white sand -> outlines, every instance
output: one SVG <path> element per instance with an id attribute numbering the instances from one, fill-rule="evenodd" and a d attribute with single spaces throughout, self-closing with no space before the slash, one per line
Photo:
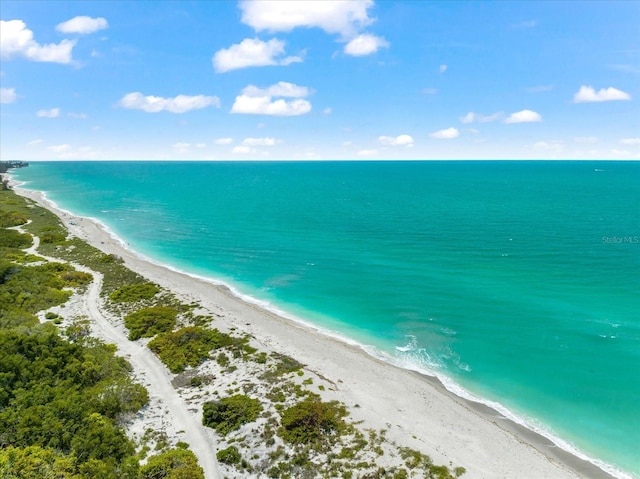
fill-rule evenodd
<path id="1" fill-rule="evenodd" d="M 556 447 L 546 439 L 506 419 L 488 407 L 462 399 L 448 392 L 438 381 L 373 358 L 359 348 L 351 346 L 241 300 L 230 293 L 228 289 L 169 269 L 145 260 L 125 248 L 98 224 L 86 218 L 75 217 L 55 207 L 38 192 L 16 188 L 16 192 L 32 199 L 54 212 L 61 218 L 71 233 L 107 253 L 112 253 L 122 257 L 129 268 L 172 291 L 189 302 L 195 301 L 217 314 L 216 325 L 223 324 L 251 334 L 264 350 L 288 354 L 337 386 L 332 395 L 349 407 L 353 419 L 363 421 L 364 427 L 380 430 L 390 426 L 387 437 L 401 445 L 414 448 L 431 456 L 436 464 L 463 466 L 467 471 L 463 478 L 510 478 L 555 479 L 589 477 L 598 478 L 612 477 L 593 465 Z M 143 366 L 152 382 L 167 375 L 166 369 L 157 361 L 148 360 L 143 354 L 119 343 L 135 367 Z M 154 400 L 175 403 L 174 393 L 162 388 L 150 388 Z M 211 440 L 193 449 L 201 461 L 206 454 L 202 448 L 213 447 Z M 215 478 L 214 466 L 210 465 L 207 478 Z M 188 418 L 177 416 L 172 421 L 189 423 Z M 207 455 L 215 457 L 215 449 Z"/>

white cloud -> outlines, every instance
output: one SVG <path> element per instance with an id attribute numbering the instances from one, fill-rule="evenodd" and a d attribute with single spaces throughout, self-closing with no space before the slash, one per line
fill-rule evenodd
<path id="1" fill-rule="evenodd" d="M 311 111 L 311 103 L 301 98 L 307 96 L 312 92 L 309 88 L 286 82 L 280 82 L 264 89 L 251 85 L 244 88 L 241 95 L 237 96 L 231 109 L 231 113 L 248 114 L 259 114 L 281 116 L 293 116 L 305 114 Z M 288 101 L 281 98 L 273 101 L 273 97 L 288 97 L 297 99 Z"/>
<path id="2" fill-rule="evenodd" d="M 56 26 L 56 30 L 65 33 L 87 34 L 108 28 L 108 23 L 106 19 L 101 17 L 99 18 L 93 18 L 86 16 L 77 16 L 67 21 L 61 23 Z"/>
<path id="3" fill-rule="evenodd" d="M 498 112 L 491 115 L 486 115 L 478 114 L 473 112 L 469 112 L 463 117 L 459 118 L 460 122 L 466 124 L 475 123 L 473 122 L 484 123 L 491 122 L 495 121 L 499 119 L 503 116 L 503 112 Z"/>
<path id="4" fill-rule="evenodd" d="M 354 38 L 345 45 L 344 50 L 345 53 L 352 56 L 366 56 L 375 53 L 380 48 L 388 48 L 390 43 L 383 38 L 374 35 L 364 33 L 366 34 L 361 34 Z"/>
<path id="5" fill-rule="evenodd" d="M 41 139 L 38 139 L 28 142 L 28 145 L 34 145 L 42 143 L 44 141 Z"/>
<path id="6" fill-rule="evenodd" d="M 421 91 L 425 94 L 429 94 L 431 95 L 436 94 L 438 93 L 438 89 L 434 88 L 426 88 Z"/>
<path id="7" fill-rule="evenodd" d="M 357 156 L 364 157 L 370 157 L 375 156 L 378 154 L 378 150 L 374 149 L 362 149 L 364 150 L 360 150 L 357 152 Z"/>
<path id="8" fill-rule="evenodd" d="M 413 146 L 414 140 L 410 135 L 403 134 L 396 137 L 384 136 L 380 136 L 378 139 L 381 144 L 387 146 Z"/>
<path id="9" fill-rule="evenodd" d="M 234 140 L 232 139 L 234 138 L 227 137 L 225 138 L 219 138 L 215 140 L 215 144 L 220 145 L 225 145 L 232 144 Z"/>
<path id="10" fill-rule="evenodd" d="M 47 148 L 49 150 L 55 153 L 61 153 L 69 151 L 72 147 L 68 144 L 62 144 L 60 145 L 54 145 Z"/>
<path id="11" fill-rule="evenodd" d="M 439 70 L 440 73 L 444 73 L 448 68 L 449 67 L 445 64 L 441 64 L 443 65 L 440 65 Z"/>
<path id="12" fill-rule="evenodd" d="M 599 102 L 621 100 L 630 100 L 631 96 L 625 92 L 612 87 L 600 89 L 597 93 L 593 87 L 583 85 L 574 96 L 574 103 L 591 102 Z"/>
<path id="13" fill-rule="evenodd" d="M 453 139 L 458 137 L 459 136 L 459 132 L 455 127 L 452 127 L 445 129 L 434 132 L 428 135 L 431 137 L 437 139 Z"/>
<path id="14" fill-rule="evenodd" d="M 270 86 L 264 89 L 259 88 L 253 85 L 249 85 L 242 90 L 242 94 L 247 96 L 256 97 L 267 96 L 274 97 L 288 97 L 299 98 L 308 96 L 313 92 L 308 87 L 300 86 L 292 83 L 280 81 L 276 84 Z"/>
<path id="15" fill-rule="evenodd" d="M 322 112 L 325 115 L 330 115 L 332 112 L 332 108 L 330 107 L 325 108 Z"/>
<path id="16" fill-rule="evenodd" d="M 15 88 L 0 88 L 0 103 L 3 104 L 7 104 L 12 103 L 17 99 L 17 95 L 15 92 Z"/>
<path id="17" fill-rule="evenodd" d="M 295 56 L 291 56 L 279 59 L 275 58 L 285 54 L 285 42 L 274 38 L 266 42 L 260 40 L 256 38 L 252 39 L 246 38 L 239 44 L 235 44 L 227 49 L 222 49 L 215 53 L 212 59 L 215 71 L 221 73 L 242 68 L 258 66 L 281 65 L 288 65 L 295 62 L 301 62 L 302 58 Z"/>
<path id="18" fill-rule="evenodd" d="M 69 117 L 79 119 L 87 119 L 88 117 L 88 115 L 84 113 L 78 113 L 71 112 L 67 113 L 68 118 Z"/>
<path id="19" fill-rule="evenodd" d="M 201 149 L 206 147 L 206 144 L 202 143 L 199 143 L 195 144 L 196 149 L 197 148 L 201 148 Z"/>
<path id="20" fill-rule="evenodd" d="M 305 114 L 311 111 L 311 104 L 306 100 L 299 99 L 288 101 L 281 99 L 274 101 L 269 97 L 250 97 L 245 95 L 241 95 L 236 98 L 230 113 L 251 114 L 259 114 L 279 116 L 295 116 Z"/>
<path id="21" fill-rule="evenodd" d="M 345 140 L 342 144 L 343 147 L 348 147 L 352 145 L 352 141 L 348 140 L 346 142 Z"/>
<path id="22" fill-rule="evenodd" d="M 44 118 L 55 118 L 59 116 L 60 114 L 60 108 L 51 108 L 53 109 L 45 110 L 43 109 L 36 112 L 37 117 Z"/>
<path id="23" fill-rule="evenodd" d="M 199 95 L 195 96 L 179 95 L 173 98 L 166 98 L 155 96 L 144 96 L 139 92 L 126 94 L 126 95 L 118 101 L 117 105 L 124 108 L 143 110 L 147 112 L 154 113 L 162 111 L 168 111 L 174 113 L 184 113 L 192 110 L 205 108 L 211 106 L 220 107 L 219 97 Z"/>
<path id="24" fill-rule="evenodd" d="M 47 62 L 67 64 L 72 62 L 72 50 L 76 43 L 76 40 L 63 40 L 58 44 L 39 45 L 33 38 L 33 32 L 27 28 L 25 23 L 20 20 L 16 20 L 4 21 L 0 20 L 0 57 L 4 59 L 9 59 L 15 56 L 21 56 L 29 60 L 39 62 Z"/>
<path id="25" fill-rule="evenodd" d="M 242 12 L 241 21 L 258 31 L 288 32 L 298 27 L 312 28 L 317 27 L 330 34 L 339 34 L 344 38 L 352 38 L 364 27 L 372 23 L 373 19 L 368 16 L 367 10 L 373 6 L 373 0 L 352 0 L 330 1 L 305 0 L 291 1 L 268 0 L 254 1 L 242 0 L 239 5 Z"/>
<path id="26" fill-rule="evenodd" d="M 255 152 L 255 150 L 248 146 L 237 146 L 232 149 L 232 153 L 237 154 L 248 154 L 254 152 Z"/>
<path id="27" fill-rule="evenodd" d="M 632 145 L 640 145 L 640 138 L 624 138 L 626 139 L 621 139 L 620 142 L 621 144 Z"/>
<path id="28" fill-rule="evenodd" d="M 243 145 L 250 146 L 273 146 L 277 144 L 277 143 L 281 143 L 281 140 L 276 140 L 278 139 L 265 137 L 263 138 L 245 138 L 242 143 Z"/>
<path id="29" fill-rule="evenodd" d="M 540 114 L 536 112 L 531 110 L 526 109 L 521 111 L 513 113 L 507 118 L 503 122 L 510 124 L 520 123 L 537 122 L 541 122 L 542 118 Z"/>

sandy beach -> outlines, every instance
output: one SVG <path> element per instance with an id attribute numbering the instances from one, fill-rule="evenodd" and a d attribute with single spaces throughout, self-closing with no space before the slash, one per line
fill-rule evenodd
<path id="1" fill-rule="evenodd" d="M 248 333 L 263 350 L 286 354 L 305 364 L 307 369 L 334 386 L 327 394 L 327 398 L 339 400 L 348 407 L 353 419 L 368 428 L 388 430 L 386 438 L 401 445 L 417 449 L 431 456 L 435 463 L 466 467 L 464 478 L 530 478 L 534 479 L 603 478 L 613 477 L 591 463 L 563 450 L 544 437 L 517 424 L 487 406 L 460 398 L 447 390 L 437 379 L 398 367 L 373 357 L 360 348 L 241 300 L 226 287 L 158 265 L 135 254 L 110 235 L 100 224 L 87 218 L 76 217 L 57 208 L 38 192 L 15 187 L 16 192 L 37 202 L 57 214 L 71 233 L 106 253 L 119 255 L 129 268 L 156 283 L 172 291 L 187 302 L 197 302 L 216 315 L 215 326 L 223 330 L 235 330 Z M 126 352 L 135 369 L 146 368 L 148 377 L 170 376 L 162 364 L 148 359 L 134 349 L 128 348 Z M 163 397 L 162 388 L 151 388 L 150 392 L 152 403 L 175 402 L 181 399 Z M 168 407 L 165 413 L 179 430 L 190 431 L 179 425 L 184 419 L 175 416 L 182 407 Z M 189 404 L 193 422 L 199 423 L 198 404 Z M 208 436 L 206 447 L 216 447 L 212 432 L 205 431 Z M 217 478 L 214 464 L 207 467 L 207 477 Z M 206 452 L 197 438 L 199 451 L 194 450 L 200 459 Z M 98 294 L 88 299 L 98 303 Z M 210 451 L 210 456 L 215 458 L 215 451 Z"/>

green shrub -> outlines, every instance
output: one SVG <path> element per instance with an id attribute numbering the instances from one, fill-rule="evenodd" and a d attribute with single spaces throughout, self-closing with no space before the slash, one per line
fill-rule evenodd
<path id="1" fill-rule="evenodd" d="M 159 306 L 141 309 L 128 315 L 124 318 L 124 324 L 129 330 L 129 340 L 136 340 L 142 337 L 151 337 L 159 333 L 171 331 L 174 327 L 176 323 L 176 317 L 178 313 L 175 309 L 169 307 Z"/>
<path id="2" fill-rule="evenodd" d="M 188 366 L 195 367 L 208 358 L 211 350 L 235 344 L 237 340 L 217 330 L 210 330 L 195 326 L 189 326 L 173 332 L 161 333 L 149 343 L 148 347 L 158 355 L 165 365 L 174 373 L 180 373 Z"/>
<path id="3" fill-rule="evenodd" d="M 347 414 L 345 407 L 336 402 L 323 402 L 316 398 L 308 398 L 281 412 L 281 422 L 282 426 L 279 433 L 285 441 L 295 444 L 311 444 L 329 437 L 332 433 L 344 431 L 345 425 L 343 419 Z"/>
<path id="4" fill-rule="evenodd" d="M 30 247 L 34 243 L 31 235 L 25 233 L 21 233 L 15 230 L 0 229 L 0 247 L 14 248 L 21 249 Z"/>
<path id="5" fill-rule="evenodd" d="M 25 224 L 28 220 L 27 216 L 21 213 L 13 211 L 0 211 L 0 228 L 14 227 Z"/>
<path id="6" fill-rule="evenodd" d="M 198 465 L 196 456 L 191 451 L 179 448 L 171 450 L 155 456 L 151 456 L 146 464 L 140 468 L 138 479 L 204 479 L 204 470 Z"/>
<path id="7" fill-rule="evenodd" d="M 55 319 L 59 317 L 58 314 L 51 312 L 47 312 L 45 315 L 45 319 L 50 320 Z"/>
<path id="8" fill-rule="evenodd" d="M 58 223 L 54 225 L 48 225 L 44 226 L 39 230 L 38 235 L 40 239 L 41 243 L 48 244 L 56 244 L 64 242 L 66 240 L 67 234 L 66 230 L 62 228 Z"/>
<path id="9" fill-rule="evenodd" d="M 152 299 L 160 290 L 155 284 L 149 283 L 140 283 L 138 284 L 126 285 L 119 288 L 117 290 L 110 294 L 109 299 L 115 302 L 133 302 Z"/>
<path id="10" fill-rule="evenodd" d="M 241 461 L 242 457 L 238 450 L 235 446 L 231 446 L 227 448 L 219 451 L 216 455 L 219 462 L 230 465 L 239 464 Z"/>
<path id="11" fill-rule="evenodd" d="M 213 428 L 223 436 L 245 424 L 256 420 L 263 409 L 259 399 L 253 399 L 245 395 L 238 394 L 216 401 L 205 402 L 203 406 L 203 425 Z"/>
<path id="12" fill-rule="evenodd" d="M 73 287 L 78 287 L 83 286 L 89 284 L 93 280 L 93 276 L 89 273 L 77 271 L 69 271 L 61 274 L 61 278 L 64 282 L 66 286 Z"/>

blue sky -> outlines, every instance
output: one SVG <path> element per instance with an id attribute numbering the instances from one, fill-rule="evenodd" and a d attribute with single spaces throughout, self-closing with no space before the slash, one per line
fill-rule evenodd
<path id="1" fill-rule="evenodd" d="M 286 160 L 328 159 L 640 159 L 640 1 L 372 1 L 210 1 L 176 2 L 54 1 L 0 1 L 1 65 L 0 156 L 6 160 L 91 159 Z"/>

